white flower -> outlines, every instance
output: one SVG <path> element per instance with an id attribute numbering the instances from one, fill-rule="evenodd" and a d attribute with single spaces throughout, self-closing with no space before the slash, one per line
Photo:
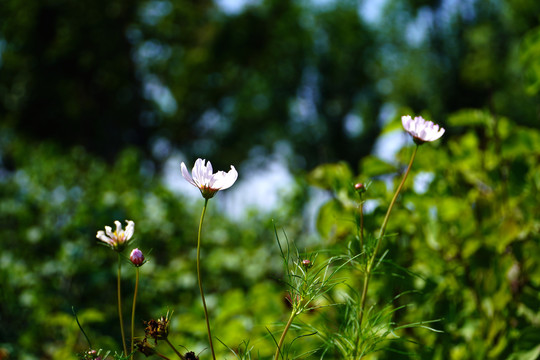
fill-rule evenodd
<path id="1" fill-rule="evenodd" d="M 190 183 L 200 189 L 201 193 L 205 199 L 209 199 L 213 197 L 217 191 L 226 189 L 232 186 L 236 180 L 238 176 L 236 169 L 231 164 L 231 169 L 229 172 L 219 171 L 213 174 L 213 169 L 210 161 L 205 165 L 206 160 L 198 158 L 192 170 L 192 175 L 190 175 L 184 162 L 181 163 L 181 168 L 182 176 Z"/>
<path id="2" fill-rule="evenodd" d="M 431 121 L 426 121 L 420 116 L 413 119 L 408 115 L 406 116 L 402 116 L 402 123 L 404 128 L 409 134 L 413 136 L 414 141 L 418 144 L 421 144 L 425 142 L 437 140 L 444 134 L 445 130 L 444 128 L 440 128 L 439 125 L 435 124 Z"/>
<path id="3" fill-rule="evenodd" d="M 121 252 L 130 240 L 134 233 L 134 229 L 135 223 L 130 220 L 126 220 L 127 225 L 125 230 L 123 230 L 120 221 L 115 221 L 116 229 L 113 233 L 111 226 L 105 226 L 105 231 L 101 230 L 97 232 L 96 238 L 97 238 L 106 245 L 110 247 L 116 251 Z"/>

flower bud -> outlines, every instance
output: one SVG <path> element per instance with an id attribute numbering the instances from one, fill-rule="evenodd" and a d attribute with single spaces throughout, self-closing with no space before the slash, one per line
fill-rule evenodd
<path id="1" fill-rule="evenodd" d="M 359 183 L 355 184 L 355 190 L 359 193 L 364 193 L 366 190 L 365 185 L 362 183 Z"/>
<path id="2" fill-rule="evenodd" d="M 102 360 L 102 358 L 101 356 L 97 356 L 99 355 L 98 351 L 91 349 L 90 349 L 83 354 L 82 359 L 89 360 Z"/>
<path id="3" fill-rule="evenodd" d="M 134 265 L 138 267 L 142 266 L 144 264 L 145 260 L 143 253 L 138 248 L 134 248 L 136 249 L 133 249 L 130 255 L 130 259 L 133 264 Z"/>
<path id="4" fill-rule="evenodd" d="M 311 261 L 307 259 L 303 259 L 305 260 L 302 260 L 302 265 L 304 268 L 309 269 L 312 265 Z"/>

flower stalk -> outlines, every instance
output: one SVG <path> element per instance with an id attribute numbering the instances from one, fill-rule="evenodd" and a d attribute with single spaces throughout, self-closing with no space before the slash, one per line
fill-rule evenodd
<path id="1" fill-rule="evenodd" d="M 215 355 L 206 303 L 202 283 L 202 278 L 200 268 L 200 253 L 202 226 L 208 202 L 218 191 L 228 189 L 234 184 L 238 177 L 238 173 L 232 164 L 230 169 L 227 173 L 223 171 L 213 172 L 213 168 L 210 161 L 198 158 L 195 163 L 190 175 L 185 164 L 181 162 L 181 172 L 183 177 L 191 184 L 199 189 L 205 201 L 200 220 L 197 245 L 197 273 L 198 281 L 205 317 L 207 330 L 212 357 L 215 360 Z"/>
<path id="2" fill-rule="evenodd" d="M 386 227 L 390 217 L 391 212 L 399 194 L 401 191 L 411 169 L 419 146 L 419 143 L 415 147 L 406 171 L 391 201 L 384 219 L 380 229 L 375 248 L 368 262 L 364 276 L 363 291 L 362 289 L 359 318 L 359 324 L 360 330 L 362 323 L 364 314 L 368 288 L 373 268 L 380 245 L 385 233 Z M 360 335 L 359 331 L 357 338 L 357 344 L 356 349 L 358 350 Z"/>
<path id="3" fill-rule="evenodd" d="M 198 233 L 197 250 L 197 261 L 196 259 L 197 267 L 197 271 L 198 283 L 201 295 L 202 302 L 204 311 L 207 330 L 210 348 L 211 349 L 212 357 L 214 360 L 216 359 L 213 344 L 208 314 L 207 307 L 204 294 L 202 282 L 202 277 L 200 267 L 200 254 L 201 242 L 202 226 L 207 207 L 208 202 L 209 198 L 205 198 L 205 203 L 201 215 Z"/>
<path id="4" fill-rule="evenodd" d="M 166 343 L 168 344 L 181 360 L 184 360 L 185 358 L 173 345 L 168 339 L 169 338 L 165 338 Z"/>
<path id="5" fill-rule="evenodd" d="M 132 309 L 131 326 L 131 359 L 133 360 L 134 358 L 134 342 L 135 338 L 134 331 L 135 311 L 136 307 L 136 302 L 138 290 L 139 280 L 139 268 L 137 265 L 136 270 L 136 276 L 135 287 L 134 292 Z"/>
<path id="6" fill-rule="evenodd" d="M 123 321 L 122 313 L 121 292 L 121 256 L 119 251 L 118 254 L 118 261 L 117 282 L 117 290 L 118 306 L 118 310 L 120 325 L 122 341 L 122 343 L 124 351 L 124 355 L 128 355 L 125 339 L 125 335 Z"/>
<path id="7" fill-rule="evenodd" d="M 276 352 L 274 356 L 274 360 L 279 360 L 279 355 L 280 355 L 284 340 L 289 329 L 294 319 L 297 315 L 297 310 L 295 306 L 293 306 L 293 309 L 286 325 L 278 342 Z"/>

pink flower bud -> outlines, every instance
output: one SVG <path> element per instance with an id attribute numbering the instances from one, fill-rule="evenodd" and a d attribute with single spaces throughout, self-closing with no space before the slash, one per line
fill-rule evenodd
<path id="1" fill-rule="evenodd" d="M 130 259 L 133 264 L 138 267 L 143 265 L 145 260 L 143 253 L 138 248 L 134 248 L 136 249 L 133 249 L 130 255 Z"/>
<path id="2" fill-rule="evenodd" d="M 303 259 L 305 260 L 302 260 L 302 265 L 307 269 L 311 267 L 312 265 L 311 261 L 307 259 Z"/>
<path id="3" fill-rule="evenodd" d="M 362 183 L 359 183 L 355 184 L 355 190 L 359 192 L 365 192 L 366 190 L 365 185 Z"/>

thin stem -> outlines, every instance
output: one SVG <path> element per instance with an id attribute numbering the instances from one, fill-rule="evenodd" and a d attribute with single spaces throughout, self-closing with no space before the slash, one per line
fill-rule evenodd
<path id="1" fill-rule="evenodd" d="M 122 339 L 122 343 L 124 351 L 124 355 L 128 355 L 125 339 L 125 335 L 123 321 L 122 313 L 121 296 L 121 257 L 119 252 L 118 255 L 118 262 L 117 283 L 117 288 L 118 306 L 118 310 L 120 325 Z"/>
<path id="2" fill-rule="evenodd" d="M 387 224 L 392 210 L 398 196 L 406 180 L 411 168 L 415 158 L 419 145 L 415 146 L 412 156 L 407 169 L 403 176 L 402 180 L 395 193 L 390 204 L 385 217 L 378 236 L 377 243 L 374 253 L 373 252 L 371 263 L 373 263 L 386 229 Z"/>
<path id="3" fill-rule="evenodd" d="M 164 359 L 169 360 L 170 360 L 170 359 L 156 351 L 154 354 L 155 355 Z"/>
<path id="4" fill-rule="evenodd" d="M 136 277 L 134 293 L 133 300 L 132 312 L 131 323 L 131 359 L 133 360 L 134 358 L 134 338 L 135 340 L 134 333 L 134 321 L 135 317 L 136 301 L 138 289 L 139 279 L 139 267 L 136 267 Z"/>
<path id="5" fill-rule="evenodd" d="M 297 308 L 293 307 L 293 310 L 289 319 L 285 327 L 279 340 L 274 358 L 274 360 L 278 360 L 284 340 L 289 329 L 293 321 L 297 314 L 296 309 Z"/>
<path id="6" fill-rule="evenodd" d="M 177 350 L 168 339 L 167 337 L 165 340 L 169 346 L 170 346 L 180 359 L 184 360 L 185 359 L 183 355 L 177 351 Z"/>
<path id="7" fill-rule="evenodd" d="M 360 220 L 359 229 L 360 242 L 361 246 L 361 251 L 363 251 L 364 245 L 364 224 L 363 207 L 363 203 L 362 200 L 358 206 L 359 220 Z"/>
<path id="8" fill-rule="evenodd" d="M 85 338 L 88 343 L 90 349 L 94 348 L 93 347 L 91 342 L 89 338 L 82 327 L 80 323 L 74 307 L 73 305 L 72 307 L 72 311 L 73 313 L 78 326 Z"/>
<path id="9" fill-rule="evenodd" d="M 376 246 L 367 264 L 367 267 L 365 272 L 363 288 L 361 298 L 360 310 L 359 319 L 359 333 L 358 333 L 356 350 L 357 352 L 360 338 L 360 332 L 365 309 L 365 305 L 369 283 L 375 261 L 382 239 L 384 236 L 387 224 L 392 210 L 398 196 L 406 180 L 411 168 L 415 158 L 419 145 L 415 146 L 412 156 L 407 169 L 403 176 L 402 180 L 397 189 L 392 199 L 382 224 L 377 241 Z"/>
<path id="10" fill-rule="evenodd" d="M 200 254 L 202 226 L 208 202 L 208 199 L 205 199 L 205 201 L 200 220 L 199 228 L 198 232 L 197 253 L 197 269 L 198 283 L 201 295 L 202 302 L 204 310 L 206 323 L 209 342 L 213 360 L 216 359 L 214 350 L 213 345 L 211 332 L 206 303 L 202 283 L 202 278 L 200 268 Z"/>

